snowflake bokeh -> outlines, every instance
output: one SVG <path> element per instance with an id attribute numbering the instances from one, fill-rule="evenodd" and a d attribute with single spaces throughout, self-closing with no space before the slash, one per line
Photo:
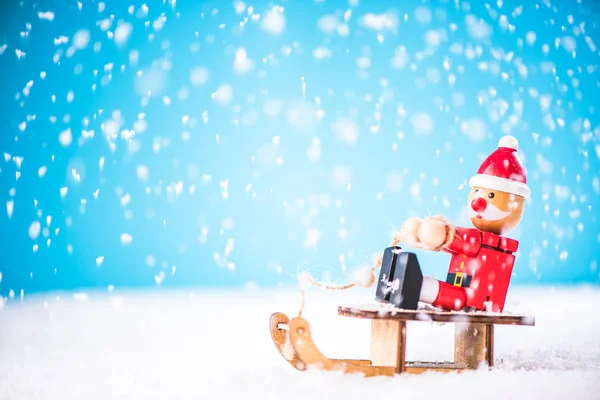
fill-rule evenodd
<path id="1" fill-rule="evenodd" d="M 6 208 L 0 216 L 2 239 L 0 295 L 11 297 L 35 291 L 96 287 L 106 290 L 147 286 L 233 286 L 250 288 L 294 283 L 298 270 L 310 270 L 327 280 L 344 281 L 386 246 L 392 232 L 409 216 L 444 214 L 461 226 L 470 226 L 465 210 L 469 179 L 504 134 L 517 136 L 532 193 L 519 229 L 509 235 L 520 241 L 513 283 L 599 283 L 600 231 L 596 216 L 600 201 L 600 120 L 595 106 L 600 98 L 599 6 L 593 1 L 400 1 L 205 1 L 19 1 L 7 6 L 0 23 L 1 199 Z M 449 265 L 446 254 L 418 254 L 425 273 L 440 276 Z"/>

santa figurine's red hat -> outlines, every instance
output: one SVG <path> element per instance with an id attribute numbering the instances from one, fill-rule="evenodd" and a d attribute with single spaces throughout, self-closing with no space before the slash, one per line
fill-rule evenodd
<path id="1" fill-rule="evenodd" d="M 475 186 L 509 193 L 528 198 L 530 194 L 530 190 L 526 183 L 526 174 L 525 169 L 519 158 L 517 153 L 518 147 L 518 140 L 512 136 L 503 136 L 498 143 L 498 148 L 487 157 L 481 165 L 476 175 L 470 179 L 469 184 L 471 187 Z"/>

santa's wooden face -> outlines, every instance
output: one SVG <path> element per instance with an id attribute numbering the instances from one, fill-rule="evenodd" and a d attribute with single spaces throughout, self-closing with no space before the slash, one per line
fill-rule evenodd
<path id="1" fill-rule="evenodd" d="M 522 217 L 524 209 L 524 197 L 496 190 L 492 190 L 479 187 L 473 187 L 469 195 L 467 207 L 469 216 L 473 225 L 478 229 L 482 231 L 498 234 L 505 234 L 513 230 L 519 223 Z"/>

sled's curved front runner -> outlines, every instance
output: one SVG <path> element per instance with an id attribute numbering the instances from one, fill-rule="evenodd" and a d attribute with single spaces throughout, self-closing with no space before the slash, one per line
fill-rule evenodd
<path id="1" fill-rule="evenodd" d="M 305 370 L 305 365 L 301 362 L 299 360 L 289 339 L 289 317 L 283 313 L 278 312 L 271 315 L 270 320 L 270 331 L 273 342 L 280 354 L 295 368 L 301 371 Z"/>
<path id="2" fill-rule="evenodd" d="M 293 367 L 303 372 L 308 365 L 320 364 L 320 362 L 313 362 L 316 354 L 320 355 L 323 360 L 327 360 L 336 364 L 349 364 L 352 366 L 368 366 L 372 363 L 368 360 L 339 360 L 326 358 L 315 346 L 311 336 L 307 321 L 301 318 L 294 318 L 291 323 L 288 316 L 280 312 L 271 315 L 270 320 L 270 331 L 273 342 L 275 346 L 284 359 L 290 363 Z M 292 322 L 296 328 L 293 335 L 291 326 Z M 304 357 L 298 356 L 301 351 Z M 306 342 L 310 342 L 309 346 Z"/>

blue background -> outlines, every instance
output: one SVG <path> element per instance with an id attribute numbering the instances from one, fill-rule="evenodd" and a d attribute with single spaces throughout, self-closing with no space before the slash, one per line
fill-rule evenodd
<path id="1" fill-rule="evenodd" d="M 294 283 L 298 271 L 310 271 L 319 278 L 342 283 L 351 279 L 354 269 L 366 265 L 388 244 L 391 234 L 408 216 L 444 214 L 459 225 L 470 226 L 465 216 L 468 180 L 504 134 L 517 136 L 531 191 L 521 226 L 509 235 L 521 241 L 512 282 L 519 284 L 598 283 L 599 229 L 597 214 L 599 194 L 600 121 L 598 117 L 599 84 L 600 8 L 593 2 L 485 2 L 281 1 L 285 23 L 282 32 L 262 28 L 272 4 L 263 0 L 241 5 L 228 1 L 146 1 L 148 13 L 140 11 L 143 1 L 81 1 L 40 1 L 5 2 L 0 27 L 0 184 L 1 294 L 80 288 L 205 286 L 262 287 Z M 443 278 L 448 264 L 447 254 L 418 253 L 425 273 Z M 123 44 L 114 43 L 113 32 L 121 23 L 131 23 L 132 33 Z M 243 47 L 249 59 L 242 74 L 233 70 L 235 55 Z M 74 35 L 84 29 L 91 37 L 86 47 L 75 49 Z M 231 100 L 222 105 L 213 94 L 224 85 L 232 90 Z M 206 82 L 190 82 L 190 72 L 199 66 L 208 72 Z M 69 146 L 60 145 L 59 134 L 70 127 L 73 139 Z M 335 135 L 340 125 L 353 127 L 356 137 Z M 147 181 L 137 177 L 138 165 L 148 166 Z M 316 59 L 313 50 L 322 46 L 329 57 Z M 112 119 L 119 122 L 116 139 L 110 137 Z M 55 14 L 51 21 L 37 15 L 48 10 Z M 121 243 L 122 232 L 133 236 L 130 244 Z M 15 206 L 10 218 L 5 204 L 11 200 Z M 83 139 L 83 130 L 95 132 L 92 138 Z M 146 129 L 136 120 L 145 113 Z M 40 221 L 39 235 L 29 227 Z M 123 206 L 121 199 L 128 193 L 131 201 Z M 43 165 L 48 169 L 42 178 L 38 172 Z M 221 195 L 226 180 L 228 197 Z"/>

